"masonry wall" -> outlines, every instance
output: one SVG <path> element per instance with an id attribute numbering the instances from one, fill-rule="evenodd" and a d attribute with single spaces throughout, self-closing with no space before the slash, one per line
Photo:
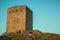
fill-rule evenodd
<path id="1" fill-rule="evenodd" d="M 33 14 L 31 10 L 27 7 L 26 8 L 26 30 L 32 30 L 33 28 Z"/>
<path id="2" fill-rule="evenodd" d="M 8 33 L 15 32 L 26 31 L 28 28 L 28 30 L 32 30 L 32 14 L 31 10 L 30 10 L 25 6 L 16 6 L 14 7 L 8 8 L 7 21 L 7 25 L 6 32 Z"/>
<path id="3" fill-rule="evenodd" d="M 26 16 L 26 8 L 23 6 L 19 7 L 21 6 L 16 6 L 18 7 L 13 7 L 8 9 L 7 20 L 7 30 L 5 31 L 10 32 L 14 32 L 20 30 L 25 30 L 25 26 Z"/>

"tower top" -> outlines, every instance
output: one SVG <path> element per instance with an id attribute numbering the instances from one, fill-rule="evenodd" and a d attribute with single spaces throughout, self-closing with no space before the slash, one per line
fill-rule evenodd
<path id="1" fill-rule="evenodd" d="M 28 7 L 26 5 L 22 5 L 20 6 L 16 6 L 8 8 L 8 10 L 15 8 L 24 7 L 31 11 L 32 13 L 32 10 Z"/>

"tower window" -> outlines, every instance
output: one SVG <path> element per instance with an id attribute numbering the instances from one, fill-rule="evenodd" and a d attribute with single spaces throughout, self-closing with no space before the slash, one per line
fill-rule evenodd
<path id="1" fill-rule="evenodd" d="M 17 12 L 18 12 L 17 8 L 16 11 Z"/>
<path id="2" fill-rule="evenodd" d="M 8 12 L 11 13 L 11 11 Z"/>
<path id="3" fill-rule="evenodd" d="M 34 32 L 29 32 L 31 34 Z"/>
<path id="4" fill-rule="evenodd" d="M 19 32 L 20 33 L 21 33 L 20 29 Z"/>

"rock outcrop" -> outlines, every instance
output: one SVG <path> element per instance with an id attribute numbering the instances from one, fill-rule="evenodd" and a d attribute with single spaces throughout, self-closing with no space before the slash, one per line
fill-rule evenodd
<path id="1" fill-rule="evenodd" d="M 4 34 L 0 36 L 0 40 L 60 40 L 60 34 L 47 33 L 43 33 L 37 30 L 28 30 L 30 31 L 26 31 L 22 33 L 9 33 L 11 34 L 4 33 Z"/>

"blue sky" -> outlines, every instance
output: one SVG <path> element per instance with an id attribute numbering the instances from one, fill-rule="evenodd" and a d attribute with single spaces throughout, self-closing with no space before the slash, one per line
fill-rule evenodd
<path id="1" fill-rule="evenodd" d="M 6 21 L 7 17 L 6 19 L 7 15 L 7 8 L 13 7 L 14 6 L 27 5 L 33 12 L 33 29 L 35 30 L 39 30 L 43 32 L 55 33 L 60 34 L 60 0 L 0 0 L 0 34 L 4 33 L 6 30 Z"/>

